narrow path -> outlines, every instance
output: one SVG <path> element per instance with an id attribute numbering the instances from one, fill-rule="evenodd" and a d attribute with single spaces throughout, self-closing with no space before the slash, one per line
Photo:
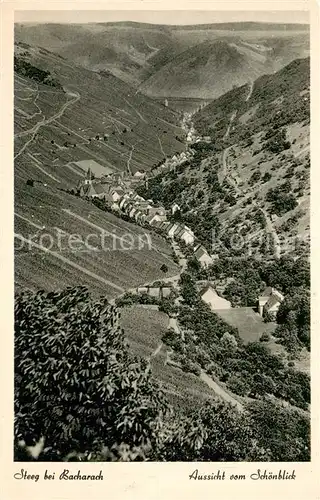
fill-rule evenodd
<path id="1" fill-rule="evenodd" d="M 250 98 L 252 94 L 254 86 L 254 81 L 250 81 L 249 84 L 249 92 L 246 98 L 245 102 L 247 102 Z"/>
<path id="2" fill-rule="evenodd" d="M 130 176 L 134 175 L 132 173 L 130 164 L 132 157 L 133 152 L 135 148 L 133 144 L 131 147 L 131 148 L 127 162 L 127 171 Z"/>
<path id="3" fill-rule="evenodd" d="M 32 128 L 22 132 L 15 134 L 14 138 L 18 138 L 23 137 L 27 135 L 36 133 L 42 126 L 45 126 L 54 121 L 57 119 L 61 118 L 64 113 L 68 107 L 74 104 L 80 99 L 80 95 L 78 94 L 73 93 L 69 92 L 69 95 L 73 95 L 73 99 L 67 101 L 56 114 L 46 119 L 45 118 L 32 127 Z"/>
<path id="4" fill-rule="evenodd" d="M 227 163 L 227 157 L 229 149 L 233 146 L 229 146 L 225 148 L 222 154 L 222 180 L 227 179 L 230 184 L 236 191 L 240 195 L 241 191 L 238 187 L 236 181 L 232 180 L 231 174 L 229 175 Z M 226 140 L 229 136 L 232 124 L 237 116 L 237 109 L 232 114 L 226 131 L 223 137 L 223 140 Z M 248 83 L 249 87 L 249 91 L 246 97 L 245 102 L 249 100 L 252 94 L 255 82 L 251 81 Z"/>
<path id="5" fill-rule="evenodd" d="M 34 162 L 34 166 L 37 168 L 46 175 L 53 180 L 58 183 L 62 183 L 61 182 L 60 180 L 56 178 L 52 175 L 42 168 L 41 163 L 30 153 L 28 153 L 28 155 Z"/>
<path id="6" fill-rule="evenodd" d="M 219 385 L 209 376 L 202 370 L 200 375 L 200 379 L 204 382 L 219 396 L 227 402 L 231 403 L 231 404 L 236 406 L 240 411 L 243 411 L 243 405 L 229 394 Z"/>
<path id="7" fill-rule="evenodd" d="M 281 245 L 279 237 L 276 231 L 273 226 L 272 222 L 269 217 L 267 213 L 263 208 L 259 207 L 257 207 L 263 214 L 265 218 L 267 230 L 271 235 L 272 233 L 275 248 L 274 253 L 275 258 L 279 259 L 281 256 Z"/>
<path id="8" fill-rule="evenodd" d="M 164 344 L 161 342 L 160 342 L 156 349 L 152 352 L 149 358 L 149 362 L 158 355 L 162 348 Z"/>
<path id="9" fill-rule="evenodd" d="M 226 140 L 229 136 L 229 135 L 233 121 L 235 120 L 237 113 L 237 111 L 234 111 L 231 116 L 226 132 L 224 136 L 223 135 L 223 140 Z"/>
<path id="10" fill-rule="evenodd" d="M 132 108 L 142 121 L 147 124 L 148 122 L 134 106 L 128 101 L 123 97 L 122 97 L 125 102 L 126 102 L 128 106 Z"/>
<path id="11" fill-rule="evenodd" d="M 161 153 L 163 154 L 164 158 L 166 158 L 166 154 L 163 149 L 162 143 L 160 138 L 158 135 L 158 140 L 160 147 Z"/>

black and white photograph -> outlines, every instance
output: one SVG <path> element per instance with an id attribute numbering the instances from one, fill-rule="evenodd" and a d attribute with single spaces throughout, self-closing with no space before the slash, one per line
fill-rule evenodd
<path id="1" fill-rule="evenodd" d="M 16 11 L 14 30 L 14 362 L 14 432 L 12 439 L 15 462 L 267 462 L 290 462 L 286 469 L 275 466 L 252 470 L 257 479 L 295 480 L 292 463 L 310 461 L 310 20 L 308 11 L 108 11 L 56 12 L 50 20 L 50 11 Z M 221 478 L 201 475 L 218 469 L 206 465 L 190 467 L 188 481 Z M 79 466 L 63 469 L 70 480 Z M 17 463 L 17 475 L 28 473 Z"/>

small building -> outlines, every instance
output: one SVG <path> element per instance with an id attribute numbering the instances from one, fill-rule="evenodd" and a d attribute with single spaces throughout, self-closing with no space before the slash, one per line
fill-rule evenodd
<path id="1" fill-rule="evenodd" d="M 166 218 L 166 211 L 164 207 L 160 206 L 155 206 L 149 205 L 148 210 L 147 208 L 148 214 L 149 215 L 159 215 L 163 217 L 164 215 Z"/>
<path id="2" fill-rule="evenodd" d="M 161 216 L 157 215 L 159 214 L 153 214 L 155 215 L 150 215 L 146 216 L 146 220 L 145 218 L 146 223 L 147 223 L 152 226 L 155 225 L 156 222 L 161 222 Z"/>
<path id="3" fill-rule="evenodd" d="M 284 299 L 284 297 L 279 291 L 272 287 L 267 287 L 262 293 L 259 297 L 258 302 L 258 310 L 259 314 L 263 317 L 265 313 L 270 314 L 274 318 L 275 318 L 281 303 Z"/>
<path id="4" fill-rule="evenodd" d="M 122 187 L 120 186 L 115 187 L 110 189 L 110 194 L 114 202 L 119 202 L 124 195 L 125 193 Z"/>
<path id="5" fill-rule="evenodd" d="M 171 207 L 171 211 L 172 215 L 176 212 L 181 210 L 179 205 L 176 203 L 174 203 Z"/>
<path id="6" fill-rule="evenodd" d="M 133 216 L 136 222 L 138 222 L 139 221 L 142 214 L 142 212 L 137 208 Z"/>
<path id="7" fill-rule="evenodd" d="M 128 214 L 130 218 L 135 218 L 136 213 L 140 212 L 139 211 L 137 207 L 135 205 L 129 212 Z"/>
<path id="8" fill-rule="evenodd" d="M 162 225 L 162 221 L 160 220 L 155 220 L 152 224 L 153 227 L 160 229 Z"/>
<path id="9" fill-rule="evenodd" d="M 130 196 L 127 194 L 125 194 L 121 199 L 119 202 L 119 206 L 121 210 L 124 210 L 126 206 L 127 206 L 129 202 L 130 204 Z"/>
<path id="10" fill-rule="evenodd" d="M 160 227 L 160 229 L 167 231 L 168 226 L 169 228 L 170 222 L 168 221 L 162 221 Z"/>
<path id="11" fill-rule="evenodd" d="M 212 310 L 217 310 L 230 309 L 231 307 L 231 303 L 227 300 L 219 296 L 215 290 L 211 285 L 209 285 L 204 288 L 200 294 L 202 300 L 211 307 Z"/>
<path id="12" fill-rule="evenodd" d="M 182 240 L 188 245 L 193 244 L 195 239 L 195 238 L 194 234 L 192 230 L 186 226 L 180 226 L 180 228 L 178 232 L 176 233 L 175 237 L 178 239 Z"/>
<path id="13" fill-rule="evenodd" d="M 173 238 L 177 232 L 179 232 L 181 229 L 181 225 L 177 223 L 172 223 L 166 228 L 167 234 L 170 238 Z"/>
<path id="14" fill-rule="evenodd" d="M 135 178 L 139 178 L 141 179 L 145 177 L 146 176 L 146 172 L 143 170 L 139 170 L 135 172 L 134 175 Z"/>
<path id="15" fill-rule="evenodd" d="M 212 257 L 208 254 L 207 250 L 201 245 L 197 245 L 199 246 L 195 247 L 195 251 L 194 254 L 197 260 L 200 264 L 202 268 L 206 268 L 210 266 L 213 262 L 213 261 Z"/>

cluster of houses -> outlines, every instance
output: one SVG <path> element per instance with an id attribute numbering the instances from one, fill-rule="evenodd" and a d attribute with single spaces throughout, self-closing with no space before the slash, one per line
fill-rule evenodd
<path id="1" fill-rule="evenodd" d="M 185 163 L 193 157 L 194 153 L 192 150 L 188 150 L 180 153 L 177 153 L 170 158 L 168 158 L 162 163 L 156 167 L 152 169 L 152 173 L 153 175 L 157 175 L 160 173 L 166 173 L 173 170 L 177 167 L 184 164 Z"/>
<path id="2" fill-rule="evenodd" d="M 98 198 L 105 201 L 110 208 L 126 215 L 137 223 L 142 225 L 146 224 L 162 230 L 168 237 L 183 241 L 188 245 L 193 244 L 195 240 L 195 236 L 192 230 L 184 224 L 180 223 L 170 223 L 167 219 L 167 212 L 163 206 L 154 203 L 152 199 L 146 200 L 135 192 L 132 188 L 132 185 L 128 185 L 120 174 L 114 174 L 105 176 L 98 178 L 94 178 L 89 168 L 85 179 L 81 181 L 78 186 L 78 192 L 81 197 Z M 175 203 L 171 210 L 172 215 L 178 209 Z M 139 179 L 141 179 L 141 174 L 139 171 Z"/>

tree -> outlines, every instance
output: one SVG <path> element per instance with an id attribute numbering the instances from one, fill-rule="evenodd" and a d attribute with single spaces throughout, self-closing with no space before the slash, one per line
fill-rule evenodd
<path id="1" fill-rule="evenodd" d="M 299 343 L 310 349 L 310 292 L 302 287 L 292 289 L 286 296 L 284 300 L 280 305 L 277 315 L 277 320 L 278 326 L 276 330 L 275 335 L 280 338 L 285 345 L 290 349 L 290 344 Z"/>
<path id="2" fill-rule="evenodd" d="M 29 447 L 44 437 L 47 455 L 53 456 L 55 460 L 60 460 L 72 452 L 87 455 L 91 452 L 99 452 L 104 447 L 110 448 L 123 443 L 131 449 L 137 447 L 156 446 L 166 403 L 156 383 L 152 381 L 145 362 L 132 359 L 127 352 L 123 331 L 119 328 L 117 309 L 103 300 L 93 302 L 84 286 L 59 292 L 46 293 L 42 291 L 35 293 L 27 292 L 17 296 L 15 307 L 15 440 L 23 440 Z"/>
<path id="3" fill-rule="evenodd" d="M 164 452 L 166 460 L 175 461 L 244 461 L 252 446 L 251 431 L 248 425 L 248 420 L 246 415 L 242 414 L 229 404 L 227 404 L 219 400 L 214 400 L 213 402 L 207 403 L 187 417 L 182 417 L 174 423 L 173 431 L 168 440 Z"/>
<path id="4" fill-rule="evenodd" d="M 168 272 L 168 268 L 166 264 L 162 264 L 162 267 L 161 265 L 160 269 L 163 273 L 167 273 Z"/>
<path id="5" fill-rule="evenodd" d="M 235 352 L 237 349 L 237 341 L 233 335 L 227 332 L 225 332 L 222 337 L 220 341 L 224 348 L 229 352 Z"/>

